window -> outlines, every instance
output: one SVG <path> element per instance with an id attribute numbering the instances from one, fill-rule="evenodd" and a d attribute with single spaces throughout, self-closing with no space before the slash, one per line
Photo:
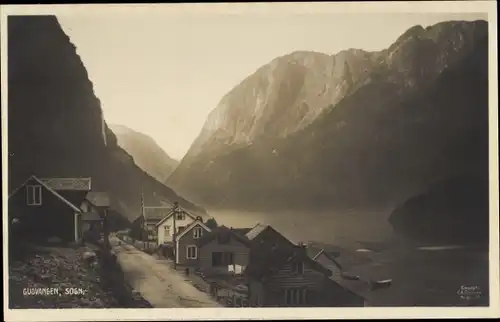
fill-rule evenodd
<path id="1" fill-rule="evenodd" d="M 36 206 L 37 205 L 41 205 L 42 203 L 42 193 L 41 186 L 39 185 L 29 185 L 31 186 L 26 186 L 27 196 L 27 204 L 30 205 Z"/>
<path id="2" fill-rule="evenodd" d="M 212 266 L 214 267 L 221 266 L 234 265 L 234 258 L 233 253 L 229 252 L 213 252 L 212 255 Z"/>
<path id="3" fill-rule="evenodd" d="M 170 235 L 170 225 L 165 225 L 164 228 L 165 235 Z"/>
<path id="4" fill-rule="evenodd" d="M 288 305 L 300 305 L 307 304 L 307 290 L 305 289 L 297 288 L 294 288 L 290 289 L 286 289 L 285 292 L 285 304 Z"/>
<path id="5" fill-rule="evenodd" d="M 185 226 L 179 226 L 177 229 L 177 233 L 180 234 L 183 230 L 184 232 Z"/>
<path id="6" fill-rule="evenodd" d="M 185 214 L 182 212 L 177 212 L 176 215 L 176 220 L 184 220 L 185 218 Z"/>
<path id="7" fill-rule="evenodd" d="M 186 258 L 189 259 L 196 259 L 197 257 L 197 247 L 193 245 L 189 245 L 191 246 L 187 246 L 186 254 Z"/>
<path id="8" fill-rule="evenodd" d="M 203 234 L 203 230 L 202 227 L 195 227 L 193 231 L 193 238 L 196 239 L 201 238 L 202 234 Z"/>
<path id="9" fill-rule="evenodd" d="M 303 262 L 297 261 L 292 263 L 292 272 L 295 274 L 303 274 L 304 272 L 304 266 Z"/>

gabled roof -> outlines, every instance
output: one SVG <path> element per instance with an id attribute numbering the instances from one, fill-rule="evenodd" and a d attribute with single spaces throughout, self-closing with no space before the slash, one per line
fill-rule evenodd
<path id="1" fill-rule="evenodd" d="M 63 197 L 58 193 L 38 178 L 36 176 L 32 175 L 31 177 L 27 179 L 24 183 L 14 190 L 9 196 L 9 198 L 16 194 L 19 190 L 32 180 L 33 180 L 39 184 L 44 188 L 50 192 L 60 200 L 75 211 L 80 213 L 83 211 L 74 205 L 69 201 Z"/>
<path id="2" fill-rule="evenodd" d="M 201 220 L 196 220 L 189 225 L 176 237 L 178 241 L 181 238 L 194 228 L 194 227 L 199 226 L 205 229 L 206 231 L 211 232 L 211 229 L 204 224 Z"/>
<path id="3" fill-rule="evenodd" d="M 174 214 L 171 207 L 156 207 L 159 208 L 169 209 L 169 213 L 163 217 L 162 218 L 156 225 L 159 226 Z M 180 211 L 192 219 L 196 221 L 198 218 L 198 217 L 194 215 L 179 207 Z"/>
<path id="4" fill-rule="evenodd" d="M 58 190 L 66 190 L 87 191 L 91 191 L 91 178 L 40 178 L 40 181 L 44 182 L 48 186 L 52 189 L 57 191 Z"/>
<path id="5" fill-rule="evenodd" d="M 312 259 L 316 261 L 321 257 L 319 256 L 324 256 L 328 259 L 338 267 L 341 269 L 342 269 L 342 265 L 335 260 L 334 257 L 323 249 L 321 249 Z"/>
<path id="6" fill-rule="evenodd" d="M 292 245 L 291 247 L 282 245 L 269 248 L 267 245 L 255 247 L 252 251 L 248 266 L 245 271 L 248 276 L 257 278 L 261 278 L 272 273 L 274 271 L 295 260 L 301 261 L 311 268 L 328 276 L 332 275 L 331 271 L 317 262 L 308 257 L 306 252 L 303 246 Z"/>
<path id="7" fill-rule="evenodd" d="M 238 241 L 246 246 L 249 246 L 250 242 L 246 237 L 239 234 L 233 229 L 223 226 L 221 226 L 216 228 L 212 229 L 211 233 L 207 234 L 206 234 L 200 238 L 197 242 L 197 247 L 201 247 L 207 244 L 219 236 L 226 236 L 231 237 Z"/>
<path id="8" fill-rule="evenodd" d="M 261 233 L 269 227 L 270 227 L 269 225 L 265 225 L 258 223 L 246 233 L 245 237 L 249 239 L 249 240 L 253 240 L 255 238 Z"/>
<path id="9" fill-rule="evenodd" d="M 97 207 L 109 207 L 110 205 L 110 200 L 108 194 L 105 192 L 95 192 L 91 191 L 87 193 L 86 200 L 87 200 L 92 204 Z"/>
<path id="10" fill-rule="evenodd" d="M 158 207 L 154 206 L 156 207 L 145 207 L 143 208 L 145 220 L 148 221 L 160 221 L 165 218 L 171 215 L 172 209 L 168 207 Z"/>
<path id="11" fill-rule="evenodd" d="M 244 237 L 245 237 L 245 235 L 253 228 L 231 228 L 232 231 Z"/>

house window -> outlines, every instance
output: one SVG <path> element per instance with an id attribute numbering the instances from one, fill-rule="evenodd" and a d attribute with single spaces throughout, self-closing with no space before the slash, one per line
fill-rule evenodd
<path id="1" fill-rule="evenodd" d="M 196 239 L 201 238 L 202 234 L 203 234 L 203 230 L 202 227 L 195 227 L 193 231 L 193 238 Z"/>
<path id="2" fill-rule="evenodd" d="M 212 255 L 212 266 L 214 267 L 221 266 L 234 265 L 234 258 L 233 253 L 229 252 L 213 252 Z"/>
<path id="3" fill-rule="evenodd" d="M 189 245 L 191 246 L 187 246 L 186 257 L 188 259 L 196 259 L 197 257 L 197 247 L 193 245 Z"/>
<path id="4" fill-rule="evenodd" d="M 27 195 L 27 205 L 41 205 L 42 203 L 42 193 L 41 186 L 39 185 L 31 185 L 26 187 Z"/>
<path id="5" fill-rule="evenodd" d="M 302 288 L 293 288 L 291 289 L 286 289 L 285 292 L 285 304 L 288 305 L 302 305 L 307 304 L 307 290 Z"/>
<path id="6" fill-rule="evenodd" d="M 184 220 L 185 218 L 185 214 L 182 212 L 177 212 L 176 215 L 176 220 Z"/>
<path id="7" fill-rule="evenodd" d="M 165 227 L 164 225 L 164 229 L 165 235 L 170 235 L 170 225 L 166 225 Z"/>
<path id="8" fill-rule="evenodd" d="M 292 263 L 292 272 L 295 274 L 300 274 L 300 275 L 304 273 L 304 266 L 303 262 L 297 261 Z"/>
<path id="9" fill-rule="evenodd" d="M 181 233 L 183 230 L 184 232 L 185 226 L 179 226 L 177 230 L 177 233 Z"/>

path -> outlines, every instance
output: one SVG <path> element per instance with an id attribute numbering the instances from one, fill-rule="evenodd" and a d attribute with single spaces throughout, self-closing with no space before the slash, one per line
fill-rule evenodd
<path id="1" fill-rule="evenodd" d="M 127 282 L 149 302 L 156 308 L 175 308 L 198 307 L 220 307 L 220 305 L 207 294 L 200 291 L 187 281 L 177 272 L 169 267 L 161 260 L 156 259 L 128 244 L 124 243 L 119 244 L 119 239 L 115 237 L 110 237 L 110 243 L 120 265 L 125 275 Z"/>

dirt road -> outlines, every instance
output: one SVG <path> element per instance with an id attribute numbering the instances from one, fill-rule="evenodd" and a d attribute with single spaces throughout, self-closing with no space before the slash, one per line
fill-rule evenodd
<path id="1" fill-rule="evenodd" d="M 128 244 L 122 242 L 119 246 L 119 239 L 115 237 L 110 237 L 110 242 L 113 250 L 129 284 L 145 298 L 154 308 L 177 308 L 200 307 L 220 307 L 220 305 L 207 294 L 200 291 L 183 278 L 184 277 L 177 272 L 158 260 Z"/>

